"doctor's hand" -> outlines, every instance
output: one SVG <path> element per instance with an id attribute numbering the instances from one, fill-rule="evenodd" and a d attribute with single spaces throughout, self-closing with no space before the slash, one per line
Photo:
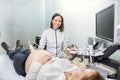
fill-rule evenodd
<path id="1" fill-rule="evenodd" d="M 65 52 L 66 51 L 68 53 L 70 53 L 74 51 L 78 51 L 78 49 L 76 48 L 66 48 Z"/>
<path id="2" fill-rule="evenodd" d="M 71 48 L 71 51 L 77 51 L 79 49 L 75 48 Z"/>

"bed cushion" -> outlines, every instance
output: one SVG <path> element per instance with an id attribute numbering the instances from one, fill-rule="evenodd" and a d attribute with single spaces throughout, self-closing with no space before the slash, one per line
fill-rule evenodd
<path id="1" fill-rule="evenodd" d="M 11 61 L 10 58 L 5 54 L 0 54 L 0 80 L 24 80 L 24 77 L 20 75 L 19 75 L 15 72 L 15 68 L 14 70 L 12 59 Z"/>

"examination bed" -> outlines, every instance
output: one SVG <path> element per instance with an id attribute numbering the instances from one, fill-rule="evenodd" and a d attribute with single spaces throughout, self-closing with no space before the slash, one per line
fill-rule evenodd
<path id="1" fill-rule="evenodd" d="M 24 80 L 24 77 L 20 75 L 17 74 L 14 69 L 12 60 L 10 60 L 8 56 L 5 54 L 0 54 L 0 80 Z M 107 78 L 104 80 L 110 80 L 112 79 L 107 79 Z"/>

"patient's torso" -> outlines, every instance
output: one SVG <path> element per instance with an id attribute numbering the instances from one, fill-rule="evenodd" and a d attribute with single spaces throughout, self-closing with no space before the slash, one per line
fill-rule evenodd
<path id="1" fill-rule="evenodd" d="M 70 61 L 66 59 L 62 59 L 54 58 L 47 63 L 43 65 L 38 73 L 37 78 L 37 80 L 65 80 L 65 77 L 64 72 L 67 72 L 75 70 L 77 68 L 79 68 L 77 66 L 73 65 L 69 62 Z"/>
<path id="2" fill-rule="evenodd" d="M 42 61 L 42 60 L 44 58 L 45 60 L 47 60 L 51 58 L 51 56 L 49 55 L 49 58 L 47 57 L 47 58 L 45 58 L 45 55 L 50 54 L 50 53 L 44 50 L 38 49 L 31 52 L 31 54 L 28 57 L 25 63 L 25 72 L 28 73 L 29 70 L 31 66 L 31 64 L 33 63 L 33 61 L 36 61 L 42 64 L 44 64 L 42 62 L 39 61 Z M 44 56 L 44 57 L 43 57 Z"/>

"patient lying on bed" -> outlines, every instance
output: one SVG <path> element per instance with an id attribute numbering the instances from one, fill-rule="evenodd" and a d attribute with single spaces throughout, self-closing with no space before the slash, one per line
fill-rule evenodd
<path id="1" fill-rule="evenodd" d="M 70 64 L 68 60 L 66 59 L 52 58 L 49 52 L 45 51 L 46 50 L 34 49 L 32 46 L 32 44 L 31 46 L 29 42 L 29 45 L 31 53 L 28 57 L 26 61 L 25 68 L 26 74 L 27 72 L 26 79 L 29 80 L 104 80 L 99 73 L 93 70 L 82 68 L 78 68 L 77 66 Z"/>
<path id="2" fill-rule="evenodd" d="M 52 58 L 50 54 L 47 51 L 39 49 L 34 49 L 32 45 L 29 43 L 28 42 L 29 46 L 31 52 L 27 58 L 25 62 L 25 71 L 26 73 L 25 80 L 104 80 L 99 73 L 95 71 L 90 69 L 86 69 L 82 67 L 80 67 L 80 68 L 75 65 L 70 64 L 69 61 L 70 60 L 57 58 Z"/>

